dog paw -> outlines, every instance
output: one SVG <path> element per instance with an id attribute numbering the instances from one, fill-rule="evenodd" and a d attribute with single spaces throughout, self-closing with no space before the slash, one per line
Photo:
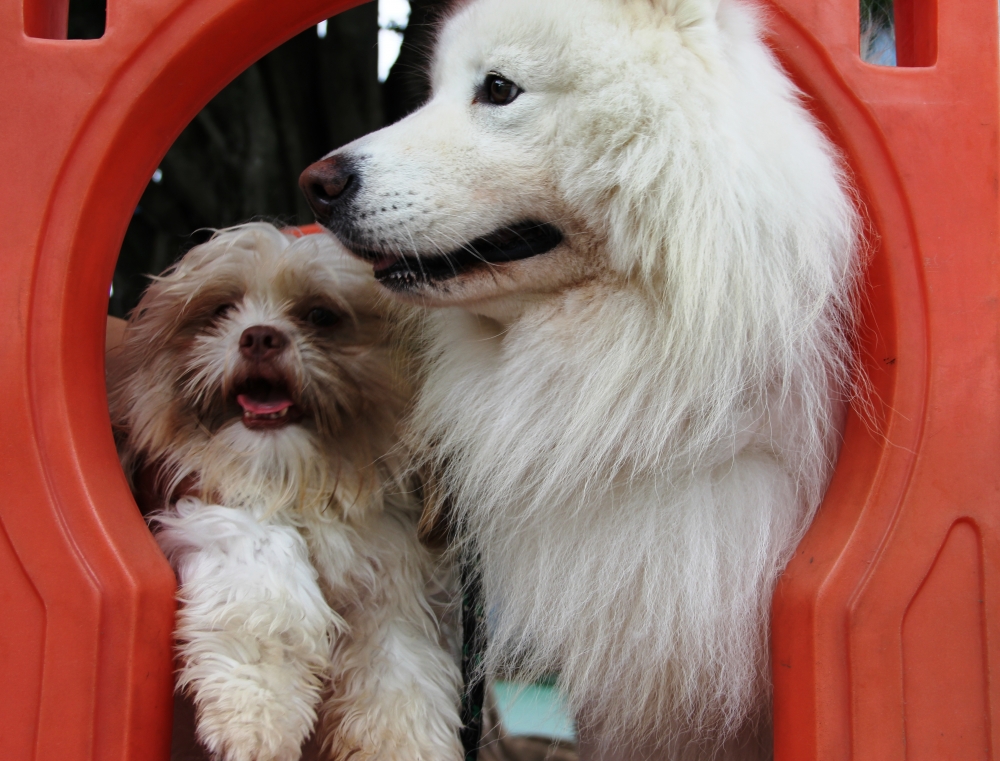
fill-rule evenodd
<path id="1" fill-rule="evenodd" d="M 461 761 L 463 757 L 461 745 L 455 740 L 436 741 L 420 731 L 415 732 L 405 737 L 399 735 L 378 737 L 367 734 L 360 736 L 350 732 L 339 732 L 328 739 L 324 746 L 331 761 Z"/>
<path id="2" fill-rule="evenodd" d="M 431 695 L 414 685 L 407 689 L 387 694 L 383 689 L 378 695 L 374 690 L 365 696 L 347 695 L 332 698 L 325 706 L 323 726 L 330 758 L 339 761 L 454 761 L 461 761 L 464 754 L 458 738 L 459 721 L 456 698 L 442 691 L 439 695 Z"/>
<path id="3" fill-rule="evenodd" d="M 240 666 L 222 682 L 215 684 L 201 684 L 194 694 L 197 710 L 197 735 L 200 742 L 220 761 L 298 761 L 303 743 L 311 733 L 316 719 L 313 695 L 300 695 L 289 682 L 281 667 Z"/>
<path id="4" fill-rule="evenodd" d="M 176 514 L 162 517 L 158 538 L 172 559 L 181 582 L 176 634 L 181 665 L 177 684 L 189 693 L 196 704 L 198 737 L 219 761 L 297 761 L 301 745 L 313 729 L 330 656 L 330 632 L 336 630 L 340 621 L 324 600 L 304 539 L 294 527 L 261 522 L 243 511 L 188 499 L 179 501 Z"/>

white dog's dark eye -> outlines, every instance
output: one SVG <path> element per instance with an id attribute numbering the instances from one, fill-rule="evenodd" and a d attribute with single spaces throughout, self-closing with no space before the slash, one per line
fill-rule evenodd
<path id="1" fill-rule="evenodd" d="M 232 304 L 227 303 L 221 305 L 216 308 L 213 314 L 213 318 L 218 318 L 226 316 L 235 306 Z"/>
<path id="2" fill-rule="evenodd" d="M 483 95 L 485 100 L 495 105 L 506 105 L 512 102 L 521 94 L 522 90 L 518 85 L 495 72 L 490 72 L 486 77 L 483 84 Z"/>
<path id="3" fill-rule="evenodd" d="M 338 314 L 328 309 L 321 307 L 317 307 L 310 310 L 306 316 L 306 321 L 318 327 L 330 327 L 336 324 L 339 320 Z"/>

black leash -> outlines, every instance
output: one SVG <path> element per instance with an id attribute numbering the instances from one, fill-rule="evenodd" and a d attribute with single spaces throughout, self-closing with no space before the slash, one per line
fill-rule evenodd
<path id="1" fill-rule="evenodd" d="M 486 645 L 486 621 L 477 559 L 467 547 L 462 556 L 460 572 L 462 589 L 462 658 L 461 665 L 464 688 L 462 695 L 461 713 L 462 725 L 460 737 L 465 753 L 465 761 L 477 761 L 481 739 L 485 685 L 482 668 Z"/>

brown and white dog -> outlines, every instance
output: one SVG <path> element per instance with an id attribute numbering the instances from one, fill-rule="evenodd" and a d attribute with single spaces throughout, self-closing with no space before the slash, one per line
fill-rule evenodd
<path id="1" fill-rule="evenodd" d="M 353 259 L 328 235 L 296 238 L 262 223 L 220 231 L 152 283 L 132 317 L 109 375 L 109 401 L 124 467 L 130 476 L 152 472 L 162 501 L 156 536 L 178 574 L 180 607 L 177 630 L 180 664 L 178 688 L 188 690 L 197 708 L 197 737 L 215 757 L 229 761 L 294 761 L 316 725 L 331 759 L 459 760 L 458 674 L 432 600 L 450 583 L 440 559 L 417 542 L 420 505 L 406 476 L 396 428 L 410 394 L 400 362 L 388 345 L 387 314 L 377 298 L 370 269 Z"/>

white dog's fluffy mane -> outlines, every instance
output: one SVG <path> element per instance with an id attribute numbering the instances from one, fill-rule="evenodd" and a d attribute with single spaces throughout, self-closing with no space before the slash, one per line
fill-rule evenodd
<path id="1" fill-rule="evenodd" d="M 839 445 L 838 418 L 850 385 L 850 317 L 858 270 L 859 219 L 838 157 L 761 40 L 758 21 L 748 6 L 732 1 L 688 0 L 573 3 L 546 3 L 545 17 L 602 18 L 606 25 L 584 31 L 577 50 L 560 38 L 558 56 L 588 55 L 604 63 L 587 68 L 589 94 L 577 113 L 559 113 L 551 168 L 561 201 L 602 238 L 603 273 L 580 284 L 526 302 L 519 316 L 502 324 L 457 307 L 428 313 L 427 372 L 411 423 L 430 465 L 441 470 L 451 493 L 457 525 L 480 555 L 491 625 L 487 668 L 537 674 L 557 667 L 574 710 L 598 723 L 605 738 L 684 732 L 697 737 L 731 734 L 749 722 L 766 721 L 769 683 L 766 628 L 772 586 L 823 495 Z M 478 3 L 466 3 L 442 31 L 442 47 L 459 46 Z M 544 34 L 510 8 L 510 35 L 539 40 Z"/>

